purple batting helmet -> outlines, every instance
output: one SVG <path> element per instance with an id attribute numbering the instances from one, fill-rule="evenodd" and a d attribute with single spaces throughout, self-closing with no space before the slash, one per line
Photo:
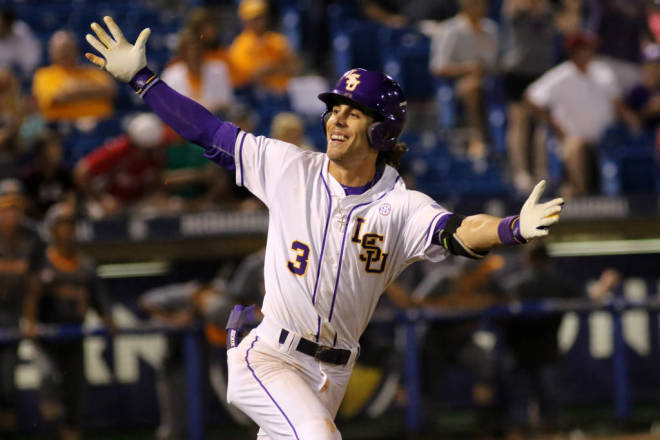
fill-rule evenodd
<path id="1" fill-rule="evenodd" d="M 322 93 L 318 96 L 327 106 L 327 110 L 323 116 L 323 127 L 325 133 L 327 120 L 333 105 L 346 101 L 374 115 L 377 121 L 368 128 L 367 136 L 372 147 L 380 152 L 390 151 L 394 148 L 405 125 L 407 109 L 407 101 L 399 84 L 390 77 L 384 73 L 357 68 L 347 72 L 340 78 L 331 92 Z"/>

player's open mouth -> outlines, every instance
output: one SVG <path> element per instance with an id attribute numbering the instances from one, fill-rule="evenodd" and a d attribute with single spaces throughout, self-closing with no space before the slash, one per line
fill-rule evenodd
<path id="1" fill-rule="evenodd" d="M 349 137 L 345 135 L 336 134 L 332 134 L 330 137 L 330 140 L 334 142 L 343 142 L 347 141 Z"/>

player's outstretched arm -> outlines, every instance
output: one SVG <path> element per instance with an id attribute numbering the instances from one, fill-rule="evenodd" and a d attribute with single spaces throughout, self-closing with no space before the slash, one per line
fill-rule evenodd
<path id="1" fill-rule="evenodd" d="M 110 35 L 97 23 L 92 23 L 91 27 L 96 35 L 86 34 L 86 40 L 99 54 L 85 53 L 86 58 L 99 67 L 104 69 L 120 81 L 127 82 L 162 119 L 183 137 L 205 148 L 206 156 L 225 166 L 230 166 L 227 162 L 222 160 L 222 153 L 232 156 L 238 128 L 232 124 L 220 121 L 206 109 L 194 101 L 176 92 L 160 80 L 158 76 L 147 67 L 146 52 L 146 43 L 151 32 L 149 28 L 142 30 L 134 44 L 128 43 L 119 27 L 111 17 L 105 16 L 103 20 L 109 31 Z"/>
<path id="2" fill-rule="evenodd" d="M 544 203 L 539 203 L 540 198 L 546 188 L 546 183 L 543 179 L 534 188 L 523 206 L 519 215 L 502 218 L 482 214 L 466 217 L 456 231 L 457 236 L 461 243 L 475 251 L 483 252 L 503 244 L 523 244 L 533 239 L 546 236 L 549 232 L 549 227 L 558 222 L 564 201 L 561 197 Z"/>

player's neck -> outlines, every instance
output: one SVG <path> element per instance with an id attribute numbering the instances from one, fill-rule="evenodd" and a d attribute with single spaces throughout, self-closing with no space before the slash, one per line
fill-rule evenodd
<path id="1" fill-rule="evenodd" d="M 352 187 L 357 187 L 364 186 L 374 178 L 376 171 L 376 163 L 373 161 L 364 162 L 366 161 L 355 162 L 349 165 L 341 164 L 341 163 L 330 160 L 328 168 L 329 174 L 342 185 Z"/>

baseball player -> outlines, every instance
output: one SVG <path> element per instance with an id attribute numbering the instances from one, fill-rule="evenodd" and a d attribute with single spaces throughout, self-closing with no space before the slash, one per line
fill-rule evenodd
<path id="1" fill-rule="evenodd" d="M 203 147 L 207 158 L 235 172 L 236 183 L 254 193 L 269 208 L 269 230 L 265 256 L 263 322 L 227 353 L 229 373 L 228 400 L 252 418 L 260 427 L 258 439 L 341 439 L 334 420 L 359 350 L 359 337 L 365 329 L 382 291 L 408 264 L 425 259 L 438 262 L 451 253 L 479 259 L 497 245 L 521 243 L 549 234 L 547 228 L 558 221 L 563 202 L 562 198 L 539 204 L 546 182 L 539 182 L 517 216 L 502 218 L 481 214 L 465 217 L 448 211 L 423 193 L 407 190 L 394 166 L 406 148 L 398 140 L 405 124 L 407 104 L 402 90 L 393 79 L 379 72 L 355 69 L 343 74 L 332 91 L 318 96 L 328 107 L 322 119 L 327 141 L 326 154 L 302 150 L 291 144 L 243 132 L 231 123 L 220 121 L 200 105 L 174 92 L 147 67 L 145 45 L 151 31 L 145 28 L 132 46 L 111 17 L 103 17 L 110 34 L 95 22 L 91 26 L 97 37 L 87 34 L 86 39 L 102 56 L 87 53 L 85 57 L 120 80 L 128 83 L 164 121 L 186 138 Z"/>

